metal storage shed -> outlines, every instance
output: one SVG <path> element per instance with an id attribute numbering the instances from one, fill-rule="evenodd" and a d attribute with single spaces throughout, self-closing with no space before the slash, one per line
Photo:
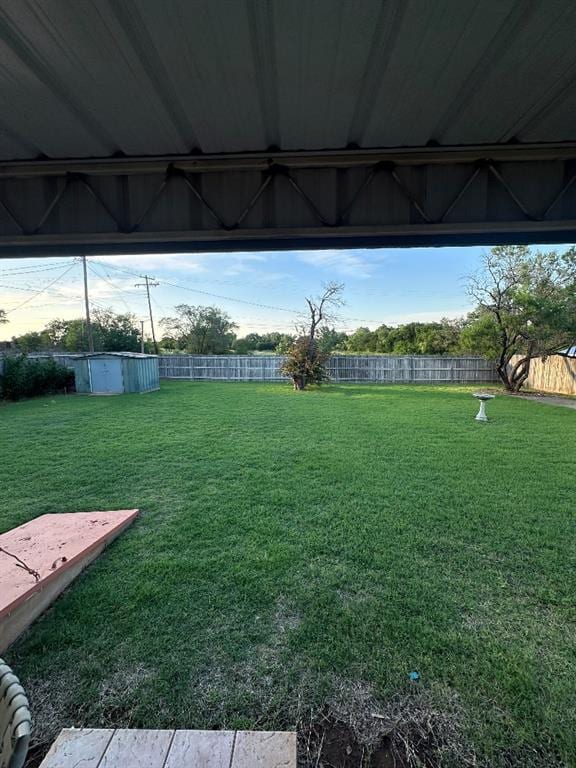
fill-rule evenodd
<path id="1" fill-rule="evenodd" d="M 134 393 L 142 393 L 159 389 L 159 362 L 157 356 L 131 352 L 98 352 L 79 356 L 70 360 L 69 365 L 75 371 L 76 391 L 80 393 L 105 394 Z"/>

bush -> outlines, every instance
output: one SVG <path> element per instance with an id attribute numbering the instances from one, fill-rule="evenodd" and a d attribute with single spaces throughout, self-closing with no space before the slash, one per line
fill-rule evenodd
<path id="1" fill-rule="evenodd" d="M 326 364 L 330 356 L 328 352 L 322 350 L 316 341 L 306 335 L 295 340 L 288 351 L 287 356 L 280 368 L 281 373 L 292 378 L 294 389 L 299 390 L 305 389 L 308 384 L 320 384 L 329 379 Z"/>
<path id="2" fill-rule="evenodd" d="M 4 372 L 1 378 L 1 396 L 8 400 L 14 400 L 65 391 L 74 385 L 74 372 L 55 362 L 52 358 L 46 359 L 30 359 L 24 356 L 4 358 Z"/>

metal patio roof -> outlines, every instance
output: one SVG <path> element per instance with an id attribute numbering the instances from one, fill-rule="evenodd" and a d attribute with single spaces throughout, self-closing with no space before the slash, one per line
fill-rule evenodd
<path id="1" fill-rule="evenodd" d="M 575 115 L 576 107 L 576 4 L 571 0 L 500 0 L 496 2 L 461 0 L 89 0 L 2 0 L 0 11 L 0 160 L 94 158 L 318 150 L 563 142 L 576 141 Z"/>

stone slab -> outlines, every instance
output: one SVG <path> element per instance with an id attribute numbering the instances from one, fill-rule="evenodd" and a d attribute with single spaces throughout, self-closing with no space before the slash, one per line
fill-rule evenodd
<path id="1" fill-rule="evenodd" d="M 105 730 L 83 729 L 65 729 L 60 734 L 39 768 L 136 768 L 296 768 L 297 763 L 296 732 L 174 730 L 149 730 L 115 729 Z"/>

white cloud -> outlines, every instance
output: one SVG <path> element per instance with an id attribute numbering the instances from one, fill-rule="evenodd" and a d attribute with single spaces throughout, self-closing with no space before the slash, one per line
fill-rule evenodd
<path id="1" fill-rule="evenodd" d="M 367 278 L 371 276 L 373 268 L 373 264 L 366 257 L 365 252 L 357 250 L 325 250 L 321 251 L 311 251 L 295 252 L 299 261 L 319 268 L 328 270 L 339 275 L 349 276 L 357 278 Z"/>
<path id="2" fill-rule="evenodd" d="M 177 273 L 208 274 L 228 275 L 232 276 L 241 272 L 249 270 L 249 264 L 262 263 L 267 260 L 265 255 L 259 253 L 239 252 L 241 253 L 181 253 L 104 256 L 98 257 L 97 261 L 140 273 L 144 272 L 151 273 L 157 271 Z"/>

